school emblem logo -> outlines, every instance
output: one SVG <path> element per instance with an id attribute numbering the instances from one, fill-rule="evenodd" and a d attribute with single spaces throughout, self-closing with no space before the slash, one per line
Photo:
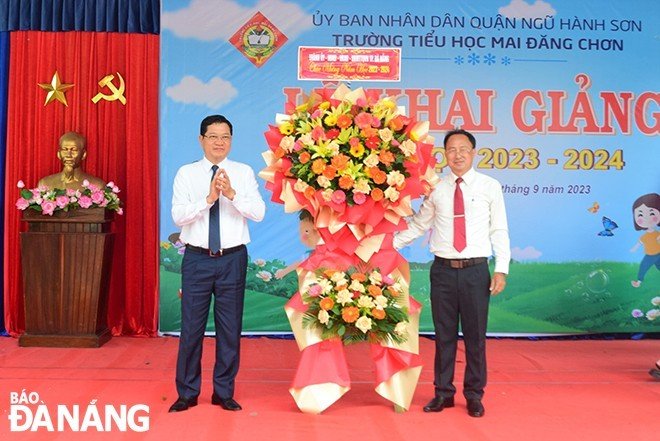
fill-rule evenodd
<path id="1" fill-rule="evenodd" d="M 260 67 L 284 45 L 288 39 L 282 32 L 261 13 L 257 11 L 229 40 L 241 53 L 257 67 Z"/>

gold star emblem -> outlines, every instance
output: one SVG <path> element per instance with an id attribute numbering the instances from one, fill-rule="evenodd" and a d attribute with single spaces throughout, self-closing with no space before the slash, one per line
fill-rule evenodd
<path id="1" fill-rule="evenodd" d="M 64 92 L 68 89 L 74 86 L 74 84 L 65 84 L 61 83 L 59 75 L 57 71 L 55 71 L 50 83 L 37 83 L 41 88 L 48 91 L 44 105 L 45 106 L 50 103 L 56 100 L 62 103 L 68 107 L 67 101 Z"/>

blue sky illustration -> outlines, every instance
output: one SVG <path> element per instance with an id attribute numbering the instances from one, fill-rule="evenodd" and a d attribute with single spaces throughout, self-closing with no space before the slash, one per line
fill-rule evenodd
<path id="1" fill-rule="evenodd" d="M 525 134 L 513 124 L 512 103 L 520 90 L 539 90 L 545 98 L 545 111 L 551 112 L 547 91 L 565 91 L 567 96 L 560 113 L 566 119 L 580 87 L 575 76 L 586 73 L 590 80 L 587 90 L 598 122 L 605 118 L 600 94 L 605 91 L 633 93 L 633 104 L 644 92 L 658 93 L 660 82 L 660 3 L 654 0 L 640 0 L 633 3 L 596 0 L 564 0 L 414 1 L 402 2 L 364 1 L 297 1 L 163 0 L 161 44 L 160 145 L 161 154 L 160 185 L 161 191 L 160 236 L 162 241 L 177 230 L 170 217 L 173 177 L 180 166 L 203 157 L 197 139 L 201 118 L 218 112 L 225 115 L 234 123 L 233 159 L 249 164 L 257 172 L 265 166 L 260 154 L 267 149 L 263 134 L 284 106 L 284 87 L 300 87 L 306 92 L 322 85 L 318 81 L 297 81 L 297 50 L 299 46 L 341 46 L 374 35 L 385 41 L 401 36 L 402 74 L 400 83 L 351 82 L 351 87 L 443 89 L 439 113 L 444 116 L 455 89 L 466 89 L 473 106 L 478 103 L 473 91 L 493 88 L 492 114 L 494 133 L 476 133 L 479 148 L 537 149 L 542 161 L 536 170 L 480 169 L 511 188 L 529 188 L 529 193 L 505 193 L 514 259 L 529 261 L 640 261 L 641 255 L 628 252 L 640 235 L 632 226 L 631 205 L 639 195 L 660 191 L 658 136 L 640 133 L 631 110 L 632 130 L 626 134 Z M 297 237 L 297 215 L 284 213 L 283 206 L 268 202 L 265 221 L 251 224 L 251 258 L 296 260 L 305 252 Z M 288 37 L 288 41 L 259 69 L 227 40 L 258 10 Z M 622 170 L 564 170 L 567 149 L 622 151 L 625 162 Z M 402 252 L 411 261 L 429 261 L 424 237 Z M 636 117 L 657 128 L 660 108 L 653 99 Z M 620 225 L 611 237 L 599 236 L 604 215 Z M 539 48 L 534 46 L 544 37 L 572 48 Z M 549 26 L 553 28 L 522 29 L 522 19 Z M 540 188 L 562 188 L 564 193 L 532 193 L 535 184 Z M 499 13 L 500 23 L 515 19 L 516 28 L 495 25 Z M 493 41 L 508 41 L 507 47 L 493 46 Z M 452 21 L 463 18 L 464 26 L 452 26 Z M 261 180 L 263 199 L 271 200 Z M 531 118 L 530 112 L 540 106 L 529 106 L 525 118 Z M 392 20 L 387 27 L 379 23 L 381 18 Z M 433 133 L 439 146 L 443 133 Z M 547 164 L 548 158 L 557 158 L 558 165 Z M 587 210 L 598 202 L 598 212 Z M 468 43 L 483 41 L 485 48 Z M 604 48 L 621 43 L 622 49 Z M 570 188 L 584 192 L 567 194 Z M 425 120 L 426 113 L 412 116 Z M 405 97 L 398 104 L 408 107 Z M 444 46 L 435 45 L 444 37 Z M 579 44 L 593 45 L 583 50 Z"/>

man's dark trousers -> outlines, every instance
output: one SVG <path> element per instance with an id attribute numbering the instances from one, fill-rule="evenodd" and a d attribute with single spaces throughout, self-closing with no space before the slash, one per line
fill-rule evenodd
<path id="1" fill-rule="evenodd" d="M 214 257 L 186 249 L 182 264 L 182 286 L 181 329 L 176 374 L 176 384 L 178 395 L 184 398 L 192 398 L 200 395 L 202 345 L 212 294 L 214 297 L 214 314 L 216 334 L 216 354 L 213 375 L 213 383 L 214 393 L 221 398 L 232 398 L 234 393 L 234 382 L 239 366 L 240 344 L 247 263 L 247 247 L 241 246 L 239 250 L 225 255 Z"/>
<path id="2" fill-rule="evenodd" d="M 486 357 L 485 353 L 487 320 L 490 295 L 490 272 L 486 262 L 463 268 L 452 268 L 441 264 L 436 258 L 430 269 L 431 300 L 432 314 L 435 331 L 435 343 L 436 347 L 434 373 L 435 395 L 439 397 L 453 397 L 457 389 L 453 384 L 457 346 L 459 316 L 465 345 L 466 359 L 463 393 L 467 399 L 482 399 L 487 378 Z"/>

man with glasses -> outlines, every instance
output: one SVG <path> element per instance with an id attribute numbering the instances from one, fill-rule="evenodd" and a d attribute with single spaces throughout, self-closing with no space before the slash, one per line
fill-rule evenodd
<path id="1" fill-rule="evenodd" d="M 408 230 L 395 235 L 394 248 L 404 247 L 431 228 L 430 251 L 436 256 L 430 270 L 432 315 L 434 324 L 436 349 L 434 371 L 435 396 L 424 408 L 424 412 L 438 412 L 454 406 L 455 387 L 453 383 L 458 335 L 459 317 L 464 338 L 466 361 L 463 389 L 463 394 L 467 401 L 468 415 L 479 418 L 486 412 L 481 401 L 486 383 L 486 356 L 485 352 L 487 319 L 490 295 L 499 294 L 505 287 L 510 257 L 508 229 L 501 184 L 494 179 L 475 171 L 472 167 L 476 154 L 476 141 L 472 134 L 464 130 L 454 130 L 447 133 L 444 139 L 445 154 L 450 171 L 439 183 L 408 224 Z M 495 258 L 494 274 L 491 279 L 487 260 L 493 254 Z"/>
<path id="2" fill-rule="evenodd" d="M 179 168 L 174 181 L 172 207 L 172 219 L 181 229 L 180 239 L 186 246 L 181 270 L 182 276 L 181 328 L 176 373 L 177 401 L 170 407 L 169 412 L 180 412 L 197 405 L 200 392 L 202 344 L 212 295 L 214 299 L 215 338 L 216 342 L 212 403 L 230 411 L 241 410 L 241 406 L 233 399 L 235 378 L 239 367 L 240 343 L 248 255 L 246 245 L 250 241 L 247 220 L 261 221 L 265 213 L 265 204 L 261 197 L 253 170 L 247 165 L 227 159 L 231 149 L 233 126 L 223 115 L 210 115 L 201 122 L 199 139 L 204 155 L 203 159 Z"/>

